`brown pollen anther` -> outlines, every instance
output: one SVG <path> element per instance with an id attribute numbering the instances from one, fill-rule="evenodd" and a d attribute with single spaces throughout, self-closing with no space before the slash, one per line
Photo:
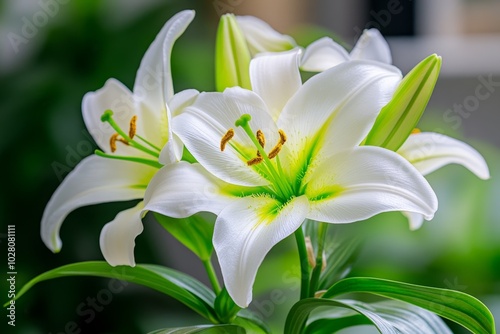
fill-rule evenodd
<path id="1" fill-rule="evenodd" d="M 269 159 L 272 159 L 278 155 L 283 145 L 286 141 L 287 139 L 286 135 L 283 130 L 280 129 L 279 132 L 280 137 L 279 141 L 275 146 L 269 153 L 268 155 Z"/>
<path id="2" fill-rule="evenodd" d="M 223 151 L 225 150 L 226 145 L 234 136 L 234 131 L 231 127 L 224 135 L 221 140 L 220 145 L 220 150 Z"/>
<path id="3" fill-rule="evenodd" d="M 112 153 L 114 153 L 115 152 L 117 148 L 116 146 L 116 142 L 118 138 L 118 133 L 113 134 L 110 138 L 110 148 Z"/>
<path id="4" fill-rule="evenodd" d="M 136 125 L 137 117 L 135 114 L 131 119 L 130 121 L 129 134 L 130 140 L 131 138 L 132 140 L 136 133 Z"/>
<path id="5" fill-rule="evenodd" d="M 258 164 L 262 162 L 263 160 L 264 159 L 260 156 L 258 156 L 256 157 L 251 159 L 247 161 L 247 165 L 250 166 Z"/>

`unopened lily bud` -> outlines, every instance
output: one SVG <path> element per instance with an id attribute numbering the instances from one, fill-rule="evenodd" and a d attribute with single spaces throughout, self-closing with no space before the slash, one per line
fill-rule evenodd
<path id="1" fill-rule="evenodd" d="M 314 298 L 320 298 L 325 294 L 327 290 L 318 290 L 320 291 L 316 291 L 314 295 Z"/>
<path id="2" fill-rule="evenodd" d="M 390 150 L 395 151 L 403 144 L 416 126 L 427 105 L 432 93 L 440 71 L 442 60 L 440 56 L 434 54 L 429 56 L 414 67 L 402 80 L 389 103 L 382 109 L 366 139 L 363 145 L 379 146 Z"/>
<path id="3" fill-rule="evenodd" d="M 249 68 L 251 57 L 246 40 L 233 14 L 226 14 L 221 17 L 218 28 L 216 39 L 215 69 L 216 87 L 217 91 L 222 91 L 229 87 L 239 86 L 247 89 L 251 89 L 249 72 Z"/>
<path id="4" fill-rule="evenodd" d="M 316 261 L 313 246 L 311 240 L 309 236 L 306 236 L 305 238 L 305 242 L 306 246 L 307 254 L 309 264 L 313 269 L 316 265 Z"/>

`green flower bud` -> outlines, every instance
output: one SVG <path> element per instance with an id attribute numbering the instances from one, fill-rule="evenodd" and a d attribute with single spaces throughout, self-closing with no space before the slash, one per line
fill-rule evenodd
<path id="1" fill-rule="evenodd" d="M 406 140 L 416 126 L 427 105 L 437 80 L 440 71 L 442 60 L 440 56 L 434 54 L 429 56 L 418 64 L 404 77 L 391 100 L 381 111 L 366 139 L 363 145 L 379 146 L 390 150 L 397 151 Z"/>
<path id="2" fill-rule="evenodd" d="M 226 14 L 221 17 L 218 28 L 216 39 L 215 70 L 216 87 L 217 91 L 223 91 L 225 88 L 237 86 L 248 89 L 251 89 L 249 70 L 251 55 L 245 38 L 233 14 Z"/>

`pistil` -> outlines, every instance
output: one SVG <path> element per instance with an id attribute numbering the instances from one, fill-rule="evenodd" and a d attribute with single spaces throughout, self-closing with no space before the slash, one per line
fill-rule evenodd
<path id="1" fill-rule="evenodd" d="M 264 150 L 265 140 L 264 136 L 261 130 L 258 130 L 255 135 L 249 124 L 251 117 L 249 114 L 244 114 L 235 122 L 235 126 L 242 127 L 247 135 L 256 147 L 258 152 L 256 157 L 247 161 L 247 165 L 252 166 L 263 162 L 271 176 L 272 181 L 276 188 L 276 190 L 282 198 L 286 199 L 290 198 L 293 193 L 291 186 L 286 181 L 286 177 L 278 172 L 275 168 L 269 157 Z M 273 158 L 276 157 L 286 140 L 286 134 L 281 130 L 279 130 L 280 140 L 273 150 L 275 151 Z"/>

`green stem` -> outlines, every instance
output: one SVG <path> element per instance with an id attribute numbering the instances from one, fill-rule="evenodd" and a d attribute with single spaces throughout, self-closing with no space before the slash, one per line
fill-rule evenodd
<path id="1" fill-rule="evenodd" d="M 206 259 L 208 260 L 202 260 L 204 266 L 214 291 L 216 295 L 219 295 L 221 291 L 221 288 L 216 274 L 214 268 L 210 259 Z"/>
<path id="2" fill-rule="evenodd" d="M 319 280 L 322 271 L 323 261 L 323 256 L 326 233 L 329 224 L 317 222 L 321 225 L 319 225 L 318 230 L 318 248 L 316 258 L 315 266 L 312 273 L 309 292 L 313 298 L 318 288 Z"/>
<path id="3" fill-rule="evenodd" d="M 296 239 L 299 254 L 299 258 L 301 269 L 301 288 L 300 299 L 304 299 L 309 297 L 309 287 L 310 269 L 304 235 L 303 232 L 302 227 L 300 227 L 294 232 Z"/>

